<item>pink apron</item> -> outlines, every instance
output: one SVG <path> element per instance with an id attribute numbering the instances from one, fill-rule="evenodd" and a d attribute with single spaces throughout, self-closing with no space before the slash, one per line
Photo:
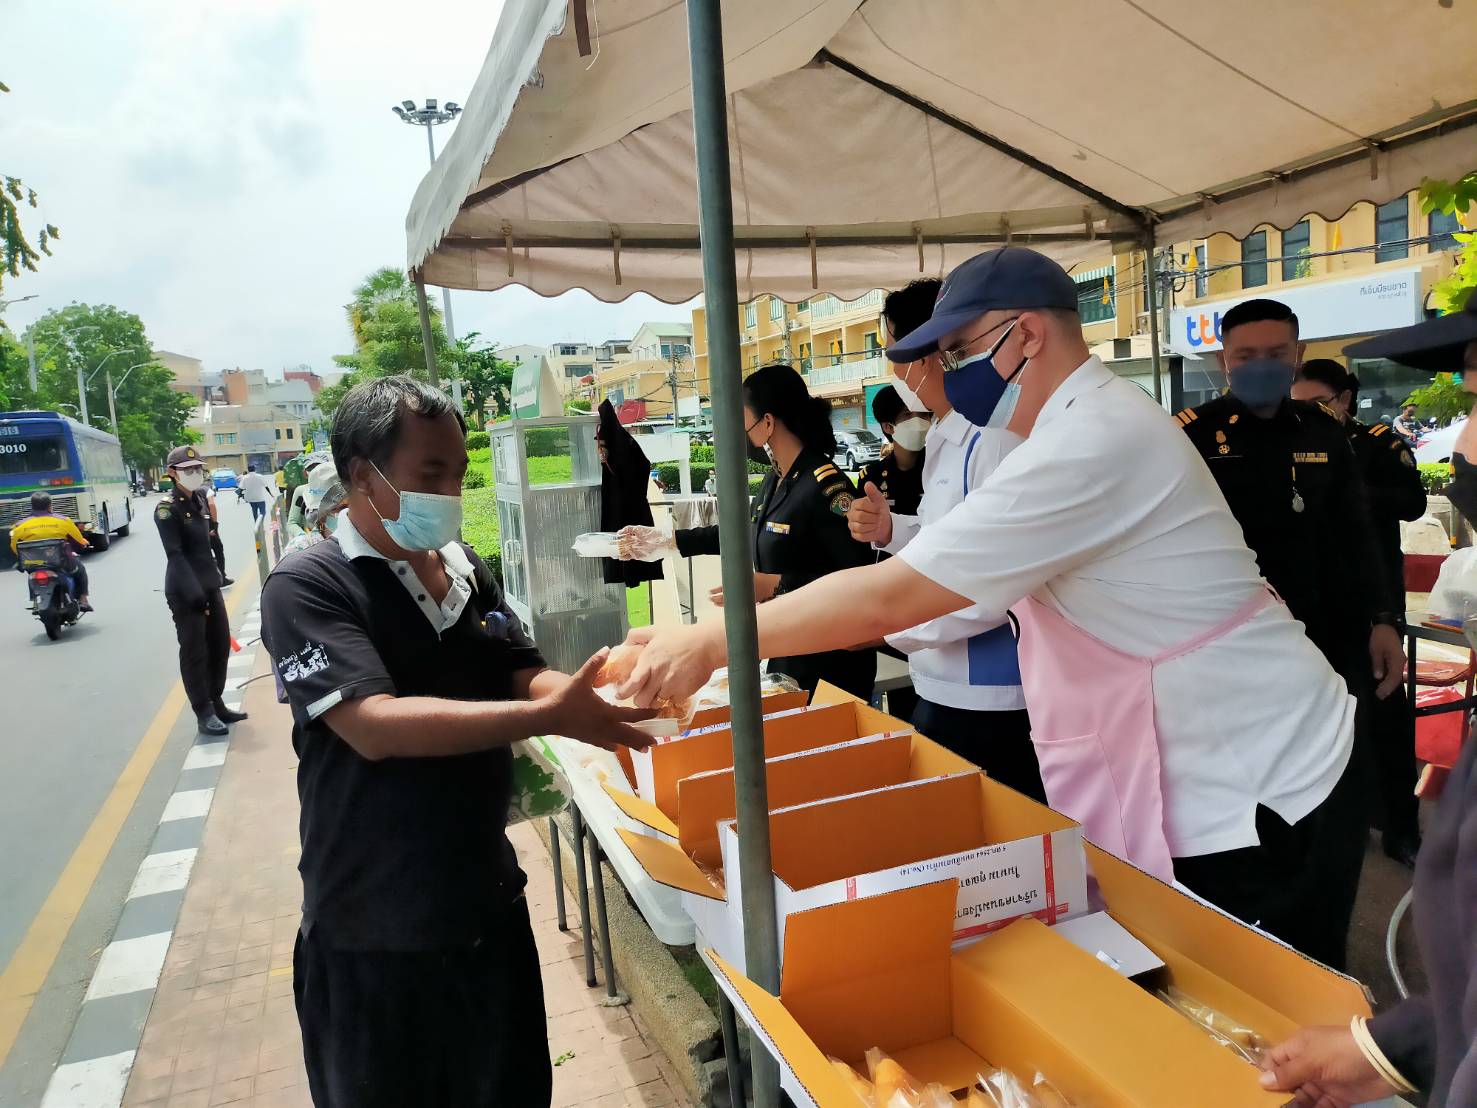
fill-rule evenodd
<path id="1" fill-rule="evenodd" d="M 1164 880 L 1173 881 L 1172 855 L 1166 837 L 1153 690 L 1154 667 L 1200 648 L 1233 630 L 1279 599 L 1264 588 L 1225 621 L 1187 643 L 1151 657 L 1131 655 L 1110 646 L 1081 629 L 1053 609 L 1030 597 L 1013 609 L 1021 625 L 1019 660 L 1035 749 L 1049 805 L 1083 825 L 1086 836 L 1097 845 Z"/>

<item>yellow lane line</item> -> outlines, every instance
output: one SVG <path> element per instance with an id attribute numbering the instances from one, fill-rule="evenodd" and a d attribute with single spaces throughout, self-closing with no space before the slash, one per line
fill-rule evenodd
<path id="1" fill-rule="evenodd" d="M 0 1066 L 5 1062 L 77 916 L 186 703 L 182 684 L 175 682 L 92 821 L 0 977 Z M 250 576 L 236 582 L 227 603 L 228 618 L 233 621 L 250 590 L 246 587 L 257 573 L 253 566 Z"/>

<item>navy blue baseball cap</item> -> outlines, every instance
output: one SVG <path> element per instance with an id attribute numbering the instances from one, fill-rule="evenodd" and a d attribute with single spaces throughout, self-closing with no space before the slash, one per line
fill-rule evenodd
<path id="1" fill-rule="evenodd" d="M 944 281 L 930 320 L 888 345 L 886 352 L 891 362 L 906 363 L 937 351 L 939 339 L 991 310 L 1060 309 L 1078 311 L 1078 290 L 1074 281 L 1058 263 L 1038 252 L 1024 247 L 1008 246 L 973 257 L 957 266 Z"/>

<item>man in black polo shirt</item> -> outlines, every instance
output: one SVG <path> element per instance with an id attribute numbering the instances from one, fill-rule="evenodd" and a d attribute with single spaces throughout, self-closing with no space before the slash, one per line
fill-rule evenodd
<path id="1" fill-rule="evenodd" d="M 524 879 L 504 830 L 511 793 L 511 742 L 541 734 L 565 734 L 606 748 L 648 745 L 647 735 L 630 725 L 651 713 L 612 707 L 591 688 L 603 651 L 572 677 L 549 670 L 505 602 L 496 581 L 476 553 L 456 540 L 461 520 L 461 480 L 467 464 L 462 419 L 443 394 L 400 376 L 357 385 L 340 403 L 331 436 L 333 459 L 349 498 L 334 537 L 281 562 L 262 590 L 263 636 L 291 702 L 301 808 L 303 919 L 294 959 L 294 988 L 312 1097 L 318 1108 L 412 1105 L 537 1106 L 549 1104 L 552 1082 L 538 959 L 523 893 Z"/>

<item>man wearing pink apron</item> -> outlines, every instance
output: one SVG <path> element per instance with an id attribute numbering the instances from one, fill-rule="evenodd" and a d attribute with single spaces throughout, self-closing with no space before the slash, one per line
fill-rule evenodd
<path id="1" fill-rule="evenodd" d="M 875 638 L 973 604 L 984 612 L 1013 612 L 1021 624 L 1020 669 L 1048 802 L 1083 823 L 1089 838 L 1165 880 L 1174 880 L 1176 860 L 1194 858 L 1208 897 L 1325 962 L 1340 965 L 1355 886 L 1343 878 L 1364 847 L 1343 781 L 1353 743 L 1354 703 L 1340 680 L 1264 582 L 1221 493 L 1175 422 L 1142 391 L 1090 356 L 1081 334 L 1076 285 L 1058 264 L 1027 248 L 1007 247 L 963 262 L 946 280 L 930 321 L 887 348 L 893 362 L 939 357 L 949 403 L 974 425 L 1008 429 L 1026 438 L 966 500 L 885 562 L 837 574 L 759 607 L 760 656 L 811 652 Z M 641 701 L 692 691 L 726 655 L 721 624 L 632 632 L 648 648 L 621 693 Z M 1288 831 L 1264 843 L 1258 829 L 1275 823 Z"/>

